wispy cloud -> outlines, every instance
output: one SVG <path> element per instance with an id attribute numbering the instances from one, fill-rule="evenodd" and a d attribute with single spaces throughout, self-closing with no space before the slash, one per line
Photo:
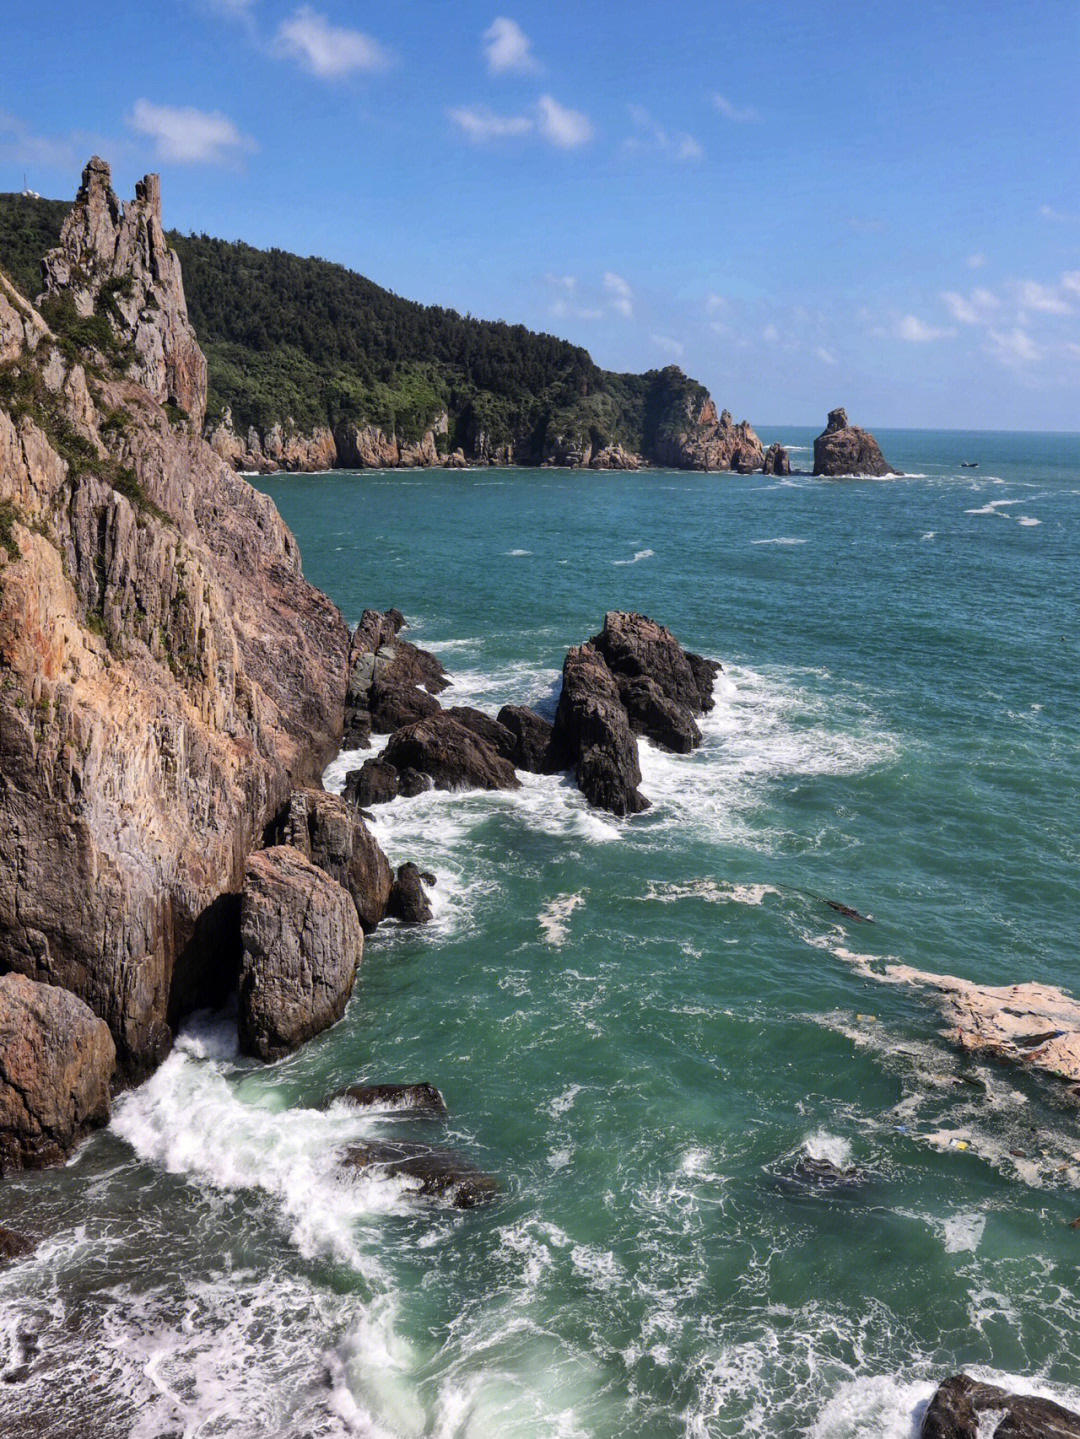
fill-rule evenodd
<path id="1" fill-rule="evenodd" d="M 985 323 L 992 317 L 992 312 L 999 308 L 1000 302 L 994 294 L 985 288 L 977 288 L 967 297 L 957 292 L 947 291 L 941 293 L 941 298 L 953 320 L 970 326 Z"/>
<path id="2" fill-rule="evenodd" d="M 514 20 L 506 17 L 497 17 L 483 34 L 485 56 L 489 73 L 496 75 L 506 73 L 537 73 L 541 68 L 532 53 L 530 40 Z"/>
<path id="3" fill-rule="evenodd" d="M 590 142 L 594 133 L 592 123 L 586 114 L 561 105 L 550 95 L 544 94 L 537 103 L 538 125 L 541 134 L 555 146 L 565 149 L 575 148 Z"/>
<path id="4" fill-rule="evenodd" d="M 449 118 L 472 142 L 479 143 L 526 134 L 534 129 L 533 119 L 525 115 L 508 115 L 495 113 L 485 107 L 458 107 L 448 110 Z"/>
<path id="5" fill-rule="evenodd" d="M 304 5 L 279 25 L 276 38 L 276 48 L 280 54 L 296 59 L 311 73 L 321 78 L 337 78 L 359 71 L 378 71 L 386 68 L 390 62 L 390 55 L 378 41 L 359 31 L 333 25 L 310 6 Z"/>
<path id="6" fill-rule="evenodd" d="M 138 99 L 127 122 L 134 130 L 155 140 L 155 156 L 163 162 L 224 164 L 235 163 L 242 154 L 254 151 L 259 147 L 251 137 L 241 132 L 231 119 L 219 111 L 207 112 L 191 107 L 177 107 L 155 104 L 145 99 Z"/>
<path id="7" fill-rule="evenodd" d="M 1017 326 L 1008 331 L 988 330 L 989 352 L 1005 364 L 1025 364 L 1034 362 L 1041 358 L 1042 350 L 1025 330 Z"/>
<path id="8" fill-rule="evenodd" d="M 38 134 L 22 119 L 6 111 L 0 110 L 0 158 L 6 162 L 30 167 L 39 166 L 46 168 L 73 169 L 93 150 L 105 148 L 75 134 L 52 136 Z"/>
<path id="9" fill-rule="evenodd" d="M 681 358 L 685 352 L 685 346 L 676 339 L 662 334 L 652 333 L 650 337 L 654 345 L 662 351 L 676 358 Z"/>
<path id="10" fill-rule="evenodd" d="M 544 95 L 530 113 L 500 114 L 484 106 L 463 106 L 451 108 L 447 113 L 452 122 L 471 141 L 478 144 L 535 133 L 559 149 L 571 149 L 587 143 L 593 136 L 592 122 L 584 114 L 559 105 L 552 97 Z"/>
<path id="11" fill-rule="evenodd" d="M 628 153 L 663 155 L 678 162 L 698 160 L 704 157 L 704 149 L 698 141 L 687 132 L 666 130 L 656 121 L 645 107 L 633 103 L 628 109 L 637 132 L 624 141 L 624 148 Z"/>
<path id="12" fill-rule="evenodd" d="M 609 297 L 609 305 L 626 318 L 631 318 L 633 314 L 633 293 L 630 285 L 623 277 L 612 271 L 606 271 L 603 277 L 603 286 Z"/>
<path id="13" fill-rule="evenodd" d="M 895 333 L 899 339 L 915 343 L 926 343 L 954 337 L 956 333 L 955 328 L 932 326 L 914 315 L 907 315 L 899 318 L 896 323 Z"/>
<path id="14" fill-rule="evenodd" d="M 986 255 L 980 252 L 971 254 L 967 258 L 967 265 L 974 270 L 983 267 L 987 261 Z"/>
<path id="15" fill-rule="evenodd" d="M 721 94 L 717 93 L 713 96 L 715 108 L 727 119 L 735 123 L 758 123 L 762 118 L 760 112 L 751 106 L 739 107 Z"/>
<path id="16" fill-rule="evenodd" d="M 1039 213 L 1041 217 L 1049 221 L 1062 224 L 1075 224 L 1080 223 L 1080 215 L 1073 213 L 1063 212 L 1056 209 L 1047 204 L 1040 205 Z"/>
<path id="17" fill-rule="evenodd" d="M 825 363 L 834 367 L 837 363 L 836 355 L 831 351 L 823 346 L 818 346 L 815 351 L 816 355 Z"/>
<path id="18" fill-rule="evenodd" d="M 1049 314 L 1062 315 L 1072 313 L 1072 305 L 1063 296 L 1058 288 L 1044 285 L 1032 280 L 1025 280 L 1020 282 L 1018 294 L 1019 303 L 1024 308 Z"/>

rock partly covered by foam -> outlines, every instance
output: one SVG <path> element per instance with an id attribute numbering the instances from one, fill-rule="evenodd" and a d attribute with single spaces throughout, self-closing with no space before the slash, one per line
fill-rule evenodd
<path id="1" fill-rule="evenodd" d="M 406 862 L 398 868 L 387 906 L 387 916 L 408 925 L 427 924 L 432 918 L 432 909 L 423 885 L 423 875 L 413 862 Z"/>
<path id="2" fill-rule="evenodd" d="M 419 1197 L 446 1200 L 454 1208 L 472 1208 L 493 1198 L 498 1192 L 497 1181 L 452 1149 L 403 1140 L 368 1140 L 347 1150 L 342 1163 L 347 1168 L 386 1178 L 396 1178 L 405 1180 L 407 1191 Z"/>
<path id="3" fill-rule="evenodd" d="M 110 1084 L 115 1062 L 115 1048 L 107 1026 L 77 997 L 61 988 L 39 983 L 18 974 L 0 976 L 0 1168 L 36 1168 L 62 1161 L 82 1137 L 108 1120 Z"/>
<path id="4" fill-rule="evenodd" d="M 641 775 L 635 733 L 677 753 L 688 753 L 702 741 L 695 717 L 713 708 L 712 688 L 720 667 L 716 662 L 684 650 L 669 629 L 636 612 L 607 612 L 602 631 L 586 644 L 570 649 L 564 663 L 562 688 L 546 756 L 554 767 L 573 768 L 580 788 L 591 804 L 623 816 L 642 812 L 650 803 L 639 789 Z"/>
<path id="5" fill-rule="evenodd" d="M 1044 1398 L 1015 1394 L 991 1384 L 981 1383 L 962 1373 L 944 1381 L 935 1392 L 925 1413 L 919 1439 L 980 1439 L 984 1435 L 996 1439 L 1080 1439 L 1080 1415 Z"/>
<path id="6" fill-rule="evenodd" d="M 1057 987 L 1035 983 L 991 987 L 951 976 L 934 974 L 900 964 L 889 964 L 884 972 L 890 980 L 907 982 L 934 990 L 946 1027 L 943 1034 L 962 1049 L 983 1054 L 1004 1062 L 1013 1063 L 1071 1083 L 1080 1083 L 1080 1003 Z"/>
<path id="7" fill-rule="evenodd" d="M 448 1117 L 448 1109 L 441 1092 L 430 1082 L 414 1083 L 369 1083 L 350 1086 L 334 1095 L 334 1100 L 348 1102 L 360 1108 L 391 1112 L 408 1117 L 442 1119 Z"/>
<path id="8" fill-rule="evenodd" d="M 281 844 L 250 856 L 247 864 L 242 900 L 241 930 L 243 947 L 238 1002 L 238 1023 L 242 1051 L 267 1061 L 282 1057 L 339 1020 L 351 994 L 362 953 L 363 935 L 352 900 L 345 889 L 291 846 Z"/>
<path id="9" fill-rule="evenodd" d="M 843 407 L 829 412 L 826 429 L 814 440 L 814 476 L 840 476 L 861 475 L 878 476 L 897 475 L 901 473 L 887 464 L 873 435 L 858 427 L 850 424 Z"/>
<path id="10" fill-rule="evenodd" d="M 481 789 L 485 790 L 516 789 L 520 787 L 512 764 L 489 745 L 485 739 L 447 713 L 441 712 L 398 729 L 391 737 L 383 757 L 398 770 L 412 769 L 428 775 L 437 789 Z"/>
<path id="11" fill-rule="evenodd" d="M 7 381 L 0 400 L 0 501 L 10 518 L 10 542 L 0 553 L 0 833 L 0 966 L 71 990 L 110 1026 L 124 1080 L 144 1074 L 168 1052 L 174 1025 L 186 1011 L 215 1001 L 237 974 L 239 895 L 246 857 L 295 787 L 311 783 L 339 749 L 349 636 L 336 606 L 303 580 L 295 541 L 273 506 L 218 458 L 183 417 L 160 403 L 171 398 L 197 419 L 205 401 L 205 369 L 186 323 L 179 267 L 161 240 L 156 178 L 148 177 L 129 206 L 118 207 L 104 167 L 92 161 L 58 249 L 49 256 L 46 311 L 57 329 L 0 280 L 0 357 Z M 90 309 L 95 324 L 70 319 Z"/>

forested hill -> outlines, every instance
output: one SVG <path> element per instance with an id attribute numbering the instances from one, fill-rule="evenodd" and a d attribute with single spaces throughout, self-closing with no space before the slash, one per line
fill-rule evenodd
<path id="1" fill-rule="evenodd" d="M 521 326 L 475 319 L 444 308 L 408 301 L 338 264 L 206 237 L 169 232 L 168 239 L 180 255 L 189 313 L 209 363 L 208 433 L 228 409 L 237 436 L 258 432 L 255 447 L 277 426 L 287 434 L 377 428 L 403 445 L 428 440 L 432 459 L 460 448 L 467 458 L 584 463 L 606 450 L 621 464 L 621 452 L 671 464 L 683 434 L 706 411 L 716 423 L 706 390 L 673 366 L 637 376 L 602 371 L 583 348 Z M 15 194 L 0 194 L 0 264 L 22 292 L 32 298 L 40 287 L 40 257 L 57 242 L 68 204 Z"/>

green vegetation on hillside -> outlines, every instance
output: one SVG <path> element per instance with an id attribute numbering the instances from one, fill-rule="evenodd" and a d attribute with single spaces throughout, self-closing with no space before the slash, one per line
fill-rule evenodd
<path id="1" fill-rule="evenodd" d="M 278 250 L 260 251 L 242 243 L 172 232 L 168 238 L 180 255 L 190 316 L 209 363 L 209 421 L 229 406 L 238 433 L 292 420 L 300 430 L 346 422 L 378 424 L 407 441 L 417 440 L 444 409 L 450 414 L 449 446 L 474 450 L 482 433 L 493 446 L 513 441 L 518 453 L 538 454 L 555 435 L 590 441 L 595 448 L 614 442 L 647 454 L 688 398 L 700 403 L 706 391 L 674 367 L 637 376 L 602 372 L 583 348 L 518 325 L 478 320 L 443 308 L 406 301 L 343 266 Z M 40 257 L 57 242 L 67 203 L 0 194 L 0 262 L 19 289 L 32 298 L 40 287 Z"/>

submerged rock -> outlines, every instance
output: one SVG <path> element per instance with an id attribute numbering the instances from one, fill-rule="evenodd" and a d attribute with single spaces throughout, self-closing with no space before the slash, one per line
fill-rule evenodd
<path id="1" fill-rule="evenodd" d="M 401 923 L 414 925 L 428 923 L 432 917 L 432 910 L 423 886 L 421 873 L 415 864 L 407 861 L 398 868 L 387 906 L 387 917 L 398 919 Z"/>
<path id="2" fill-rule="evenodd" d="M 280 1058 L 335 1023 L 341 1016 L 351 994 L 362 953 L 363 936 L 354 903 L 345 889 L 291 846 L 281 845 L 251 855 L 246 866 L 241 915 L 243 954 L 240 973 L 238 1017 L 241 1050 L 266 1061 Z"/>
<path id="3" fill-rule="evenodd" d="M 29 1239 L 5 1227 L 0 1226 L 0 1263 L 27 1255 L 32 1252 L 35 1246 Z"/>
<path id="4" fill-rule="evenodd" d="M 431 1082 L 415 1083 L 393 1083 L 367 1084 L 351 1086 L 334 1095 L 334 1100 L 345 1100 L 360 1107 L 391 1111 L 412 1117 L 443 1119 L 448 1116 L 448 1110 L 441 1092 Z"/>
<path id="5" fill-rule="evenodd" d="M 887 464 L 873 435 L 849 423 L 844 409 L 839 408 L 829 412 L 826 430 L 814 440 L 814 476 L 846 476 L 861 475 L 878 476 L 897 475 L 901 473 Z"/>
<path id="6" fill-rule="evenodd" d="M 393 1140 L 378 1141 L 372 1140 L 355 1145 L 348 1150 L 342 1162 L 345 1167 L 365 1172 L 373 1172 L 389 1178 L 402 1177 L 415 1182 L 410 1186 L 414 1194 L 427 1198 L 447 1198 L 454 1208 L 471 1208 L 491 1199 L 498 1193 L 498 1185 L 492 1176 L 480 1170 L 452 1149 L 409 1141 Z"/>
<path id="7" fill-rule="evenodd" d="M 784 1192 L 794 1195 L 849 1195 L 866 1188 L 873 1181 L 868 1172 L 855 1165 L 841 1166 L 827 1159 L 802 1153 L 791 1165 L 777 1173 L 777 1184 Z"/>
<path id="8" fill-rule="evenodd" d="M 487 742 L 445 711 L 397 730 L 392 736 L 383 757 L 400 772 L 407 768 L 429 775 L 436 788 L 447 790 L 466 788 L 490 790 L 519 788 L 519 784 L 512 764 L 495 751 Z"/>
<path id="9" fill-rule="evenodd" d="M 984 1435 L 997 1439 L 1080 1439 L 1080 1416 L 1049 1400 L 1040 1397 L 1016 1395 L 993 1385 L 978 1382 L 961 1373 L 946 1380 L 938 1387 L 925 1413 L 920 1431 L 920 1439 L 980 1439 Z M 981 1414 L 998 1421 L 992 1429 L 979 1423 Z"/>
<path id="10" fill-rule="evenodd" d="M 108 1121 L 110 1084 L 117 1054 L 107 1026 L 77 996 L 57 987 L 32 981 L 17 973 L 0 976 L 0 1170 L 42 1167 L 63 1161 L 84 1136 Z"/>

